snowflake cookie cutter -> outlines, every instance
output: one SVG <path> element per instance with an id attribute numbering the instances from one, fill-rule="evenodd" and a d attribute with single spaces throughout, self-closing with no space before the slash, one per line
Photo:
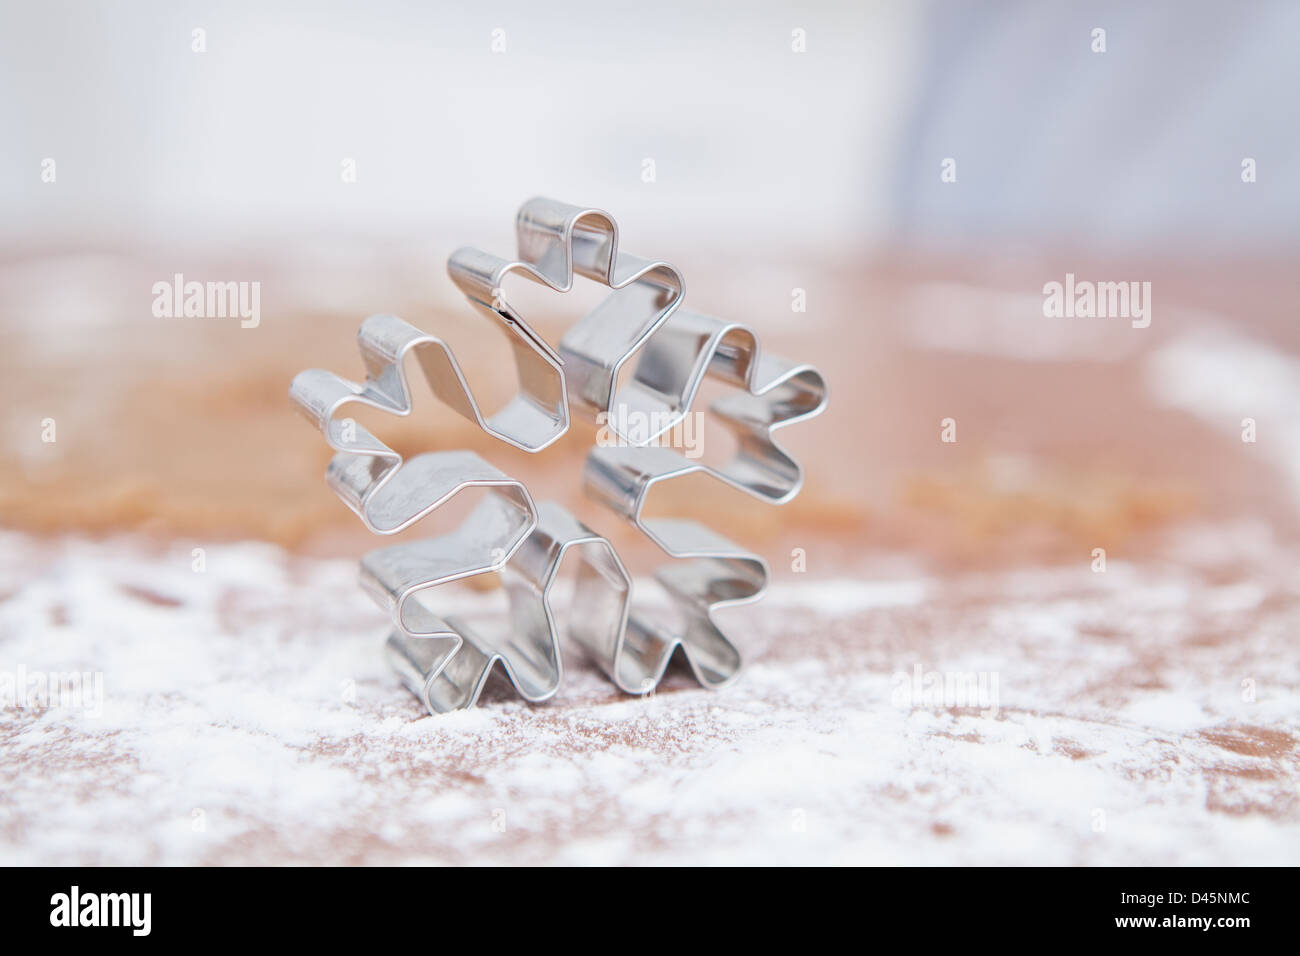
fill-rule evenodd
<path id="1" fill-rule="evenodd" d="M 468 247 L 453 252 L 447 271 L 469 301 L 505 329 L 513 345 L 520 392 L 495 415 L 483 416 L 450 349 L 440 340 L 391 315 L 371 316 L 357 335 L 367 379 L 362 385 L 317 368 L 296 375 L 289 395 L 336 452 L 326 473 L 327 483 L 374 534 L 396 534 L 430 515 L 454 496 L 473 491 L 483 500 L 452 532 L 375 551 L 361 560 L 361 585 L 393 618 L 387 653 L 402 680 L 434 714 L 473 706 L 497 665 L 524 699 L 536 703 L 553 697 L 563 681 L 562 633 L 549 597 L 562 565 L 576 559 L 575 592 L 566 635 L 626 693 L 652 692 L 679 649 L 700 684 L 713 688 L 728 684 L 740 673 L 741 655 L 712 618 L 716 609 L 757 600 L 767 587 L 768 569 L 762 559 L 696 521 L 643 517 L 647 497 L 661 482 L 700 472 L 768 503 L 789 502 L 802 487 L 803 469 L 772 437 L 775 430 L 821 413 L 827 401 L 826 384 L 815 368 L 760 354 L 757 338 L 749 328 L 678 309 L 685 285 L 672 265 L 619 253 L 617 223 L 600 210 L 536 198 L 524 204 L 516 220 L 519 256 L 511 261 Z M 633 582 L 612 544 L 553 501 L 535 504 L 525 485 L 469 451 L 425 452 L 406 461 L 364 427 L 335 415 L 352 402 L 407 416 L 413 408 L 404 363 L 414 354 L 436 397 L 498 440 L 538 453 L 569 429 L 569 404 L 593 419 L 605 413 L 618 443 L 592 449 L 583 468 L 587 494 L 636 527 L 671 559 L 654 573 L 681 617 L 672 625 L 632 607 Z M 556 351 L 503 298 L 501 282 L 513 272 L 566 293 L 578 274 L 609 286 L 611 296 L 567 332 Z M 650 443 L 685 418 L 705 377 L 738 387 L 712 403 L 709 410 L 737 439 L 737 451 L 729 463 L 716 469 Z M 488 573 L 499 574 L 510 605 L 508 625 L 487 627 L 458 614 L 440 615 L 432 602 L 440 585 Z M 656 415 L 656 431 L 629 436 L 617 428 L 629 411 Z M 619 372 L 635 355 L 637 362 L 627 383 L 619 387 Z"/>

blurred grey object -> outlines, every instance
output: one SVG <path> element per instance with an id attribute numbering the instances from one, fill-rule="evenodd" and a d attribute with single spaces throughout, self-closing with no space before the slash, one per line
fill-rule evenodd
<path id="1" fill-rule="evenodd" d="M 1163 242 L 1174 248 L 1259 247 L 1295 242 L 1300 231 L 1300 62 L 1295 49 L 1300 33 L 1300 6 L 1292 2 L 1217 2 L 987 3 L 968 1 L 932 3 L 920 29 L 924 42 L 922 79 L 899 146 L 893 223 L 904 237 L 1063 241 L 1124 250 Z M 957 183 L 940 182 L 942 159 L 956 159 Z M 1255 159 L 1257 182 L 1242 182 L 1243 159 Z M 1105 52 L 1094 52 L 1096 29 L 1104 30 Z"/>

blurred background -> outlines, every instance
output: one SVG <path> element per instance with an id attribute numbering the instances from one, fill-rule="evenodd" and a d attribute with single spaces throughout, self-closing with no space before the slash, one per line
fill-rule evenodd
<path id="1" fill-rule="evenodd" d="M 630 251 L 675 262 L 688 279 L 687 307 L 754 325 L 767 347 L 822 366 L 835 390 L 831 413 L 790 437 L 811 468 L 808 492 L 786 510 L 743 520 L 751 535 L 822 534 L 851 547 L 904 545 L 947 557 L 1072 553 L 1097 535 L 1123 538 L 1194 510 L 1265 512 L 1280 529 L 1291 529 L 1300 471 L 1295 307 L 1300 216 L 1299 64 L 1288 48 L 1300 22 L 1293 3 L 1118 3 L 758 3 L 736 8 L 577 2 L 559 10 L 509 2 L 473 8 L 377 1 L 361 12 L 346 4 L 6 3 L 0 16 L 0 125 L 0 328 L 5 395 L 3 523 L 32 531 L 109 530 L 269 539 L 295 547 L 349 554 L 363 537 L 319 481 L 327 451 L 289 409 L 284 386 L 301 366 L 359 374 L 352 336 L 364 315 L 389 310 L 448 339 L 489 401 L 509 391 L 505 346 L 460 299 L 443 271 L 447 254 L 461 243 L 510 252 L 514 209 L 538 193 L 610 210 Z M 1070 272 L 1082 279 L 1152 282 L 1153 323 L 1141 330 L 1120 319 L 1044 318 L 1041 288 Z M 260 282 L 261 321 L 154 317 L 152 285 L 179 273 L 191 280 Z M 573 471 L 505 453 L 429 403 L 413 419 L 384 427 L 402 450 L 468 444 L 533 474 L 542 494 L 570 495 Z M 530 313 L 555 341 L 599 290 L 562 297 L 523 291 Z M 592 435 L 580 429 L 559 453 L 576 461 Z M 1257 446 L 1240 442 L 1241 418 L 1260 420 Z M 956 443 L 938 440 L 946 417 L 959 423 Z M 1218 368 L 1232 349 L 1257 366 Z M 41 441 L 45 419 L 57 421 L 58 441 Z M 725 494 L 706 508 L 732 513 Z"/>

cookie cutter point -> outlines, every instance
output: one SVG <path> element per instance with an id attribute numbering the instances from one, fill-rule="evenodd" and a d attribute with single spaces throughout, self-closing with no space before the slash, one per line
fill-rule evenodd
<path id="1" fill-rule="evenodd" d="M 400 467 L 400 459 L 393 450 L 358 423 L 337 419 L 336 414 L 351 402 L 405 417 L 412 412 L 412 400 L 405 365 L 408 354 L 415 356 L 435 398 L 494 437 L 526 451 L 540 451 L 560 438 L 568 428 L 567 396 L 561 371 L 548 357 L 529 348 L 515 349 L 516 362 L 522 362 L 552 369 L 557 378 L 539 383 L 535 373 L 525 379 L 536 386 L 515 397 L 496 413 L 484 415 L 450 347 L 438 337 L 425 333 L 394 315 L 382 314 L 366 318 L 358 331 L 358 345 L 366 375 L 365 383 L 353 382 L 326 370 L 313 369 L 297 374 L 290 388 L 290 397 L 307 418 L 321 430 L 330 446 L 340 453 L 331 469 L 369 486 L 366 469 L 377 462 L 388 462 Z M 360 495 L 364 488 L 354 486 L 349 493 L 350 500 Z"/>
<path id="2" fill-rule="evenodd" d="M 621 443 L 635 446 L 652 443 L 684 422 L 706 377 L 737 387 L 741 391 L 715 399 L 709 409 L 739 441 L 735 459 L 717 472 L 720 478 L 742 491 L 772 503 L 786 503 L 802 488 L 803 469 L 772 436 L 776 430 L 821 414 L 830 398 L 823 375 L 814 367 L 761 353 L 756 334 L 748 326 L 680 310 L 657 332 L 639 358 L 631 383 L 622 391 L 626 402 L 610 411 L 609 426 Z M 620 425 L 630 420 L 658 423 L 640 434 L 631 436 Z"/>
<path id="3" fill-rule="evenodd" d="M 563 680 L 562 632 L 592 656 L 608 655 L 625 630 L 633 582 L 610 543 L 585 526 L 557 503 L 544 502 L 537 509 L 535 523 L 512 551 L 504 552 L 491 567 L 460 567 L 434 579 L 414 582 L 373 572 L 392 558 L 388 555 L 363 559 L 373 575 L 371 591 L 394 611 L 394 628 L 387 641 L 388 653 L 403 680 L 433 714 L 474 705 L 493 668 L 500 668 L 523 699 L 536 703 L 553 697 Z M 442 618 L 422 604 L 414 614 L 405 613 L 404 604 L 417 592 L 487 570 L 500 572 L 509 604 L 509 628 L 490 633 L 459 618 Z M 561 628 L 550 596 L 564 565 L 576 563 L 574 604 L 567 628 Z M 451 562 L 450 554 L 463 554 L 466 542 L 449 537 L 398 548 L 422 550 L 424 572 L 437 565 L 428 552 L 439 551 Z M 405 551 L 397 556 L 399 563 L 410 554 Z"/>
<path id="4" fill-rule="evenodd" d="M 478 308 L 489 312 L 559 360 L 573 406 L 591 420 L 612 404 L 620 370 L 678 306 L 686 288 L 680 272 L 668 262 L 637 257 L 620 250 L 618 224 L 606 211 L 575 205 L 537 196 L 523 204 L 516 217 L 517 256 L 511 260 L 470 246 L 457 249 L 448 261 L 448 272 L 454 283 Z M 609 287 L 611 295 L 593 312 L 564 334 L 557 348 L 552 348 L 507 300 L 503 288 L 506 277 L 518 275 L 562 293 L 572 290 L 577 275 Z"/>
<path id="5" fill-rule="evenodd" d="M 650 492 L 660 483 L 699 472 L 731 486 L 735 484 L 712 467 L 691 461 L 671 448 L 608 446 L 591 449 L 584 470 L 585 489 L 592 496 L 631 523 L 671 559 L 654 572 L 655 581 L 668 593 L 681 619 L 675 629 L 632 612 L 627 639 L 609 657 L 598 662 L 615 683 L 626 692 L 645 694 L 659 683 L 674 653 L 682 653 L 699 683 L 716 689 L 732 682 L 741 671 L 742 656 L 713 618 L 721 608 L 756 602 L 766 590 L 770 570 L 761 558 L 697 521 L 674 518 L 646 518 L 645 509 Z"/>

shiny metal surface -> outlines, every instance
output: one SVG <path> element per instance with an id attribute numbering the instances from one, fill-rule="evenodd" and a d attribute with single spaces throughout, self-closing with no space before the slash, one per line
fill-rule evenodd
<path id="1" fill-rule="evenodd" d="M 623 691 L 640 695 L 653 690 L 663 675 L 674 652 L 680 647 L 694 675 L 705 687 L 718 688 L 730 682 L 740 673 L 741 654 L 713 621 L 714 610 L 759 599 L 767 585 L 768 571 L 763 560 L 696 521 L 667 518 L 645 518 L 643 511 L 652 488 L 665 481 L 700 471 L 723 480 L 719 472 L 687 459 L 671 449 L 647 447 L 597 447 L 590 452 L 584 471 L 585 490 L 635 525 L 673 560 L 657 569 L 654 575 L 673 601 L 678 620 L 665 622 L 645 613 L 634 611 L 620 640 L 593 647 L 584 645 L 591 656 Z"/>
<path id="2" fill-rule="evenodd" d="M 536 702 L 553 697 L 563 680 L 561 630 L 624 691 L 637 694 L 653 691 L 678 648 L 703 686 L 722 687 L 738 675 L 742 656 L 713 620 L 715 610 L 759 599 L 769 576 L 763 560 L 697 522 L 644 515 L 648 497 L 663 482 L 699 472 L 770 504 L 789 502 L 803 485 L 803 469 L 773 438 L 774 431 L 821 413 L 828 399 L 825 381 L 813 367 L 762 354 L 750 328 L 678 309 L 685 286 L 672 265 L 619 253 L 617 224 L 600 210 L 536 198 L 523 205 L 517 220 L 518 259 L 508 260 L 466 247 L 451 255 L 449 274 L 474 305 L 504 327 L 514 343 L 520 391 L 499 413 L 483 417 L 453 356 L 443 341 L 387 314 L 366 319 L 358 335 L 367 380 L 362 385 L 318 369 L 296 375 L 289 394 L 335 450 L 326 481 L 372 532 L 392 535 L 425 518 L 458 494 L 474 493 L 483 499 L 459 526 L 436 536 L 371 552 L 361 562 L 361 586 L 393 617 L 387 652 L 400 677 L 434 714 L 473 706 L 497 664 L 525 700 Z M 644 533 L 671 559 L 654 573 L 670 599 L 675 621 L 633 604 L 633 583 L 613 546 L 556 503 L 535 504 L 525 486 L 469 451 L 440 451 L 403 459 L 369 431 L 338 414 L 352 402 L 407 416 L 412 406 L 403 361 L 413 354 L 437 397 L 501 441 L 537 453 L 568 430 L 568 405 L 590 416 L 615 410 L 608 421 L 617 443 L 590 451 L 582 475 L 587 494 Z M 516 273 L 565 293 L 577 274 L 607 284 L 614 292 L 551 348 L 503 298 L 501 282 Z M 737 437 L 737 454 L 718 469 L 690 460 L 672 449 L 649 445 L 683 419 L 706 376 L 736 388 L 709 406 L 714 418 Z M 436 610 L 440 585 L 491 572 L 499 575 L 508 599 L 508 621 L 483 623 Z M 552 592 L 562 569 L 573 565 L 575 587 L 571 612 L 563 629 L 552 606 Z M 649 416 L 656 426 L 632 436 L 618 430 L 629 414 Z M 636 364 L 626 386 L 617 388 L 619 372 L 635 355 Z"/>
<path id="3" fill-rule="evenodd" d="M 592 448 L 584 466 L 584 491 L 638 528 L 674 560 L 654 572 L 680 612 L 676 626 L 658 624 L 643 614 L 632 613 L 624 639 L 591 655 L 611 679 L 628 693 L 645 693 L 658 684 L 674 652 L 680 647 L 697 679 L 706 687 L 721 687 L 738 676 L 742 656 L 712 619 L 714 610 L 758 600 L 767 587 L 768 568 L 760 558 L 697 522 L 643 516 L 650 491 L 662 482 L 699 472 L 769 503 L 781 504 L 795 498 L 803 483 L 803 469 L 773 438 L 774 431 L 822 413 L 829 398 L 825 382 L 816 368 L 761 354 L 756 336 L 747 327 L 680 310 L 655 333 L 639 360 L 633 382 L 621 395 L 647 399 L 638 408 L 645 413 L 665 413 L 674 424 L 688 411 L 705 375 L 739 387 L 711 404 L 710 411 L 737 437 L 737 450 L 731 461 L 717 469 L 692 461 L 670 448 L 618 446 Z M 644 439 L 657 438 L 667 427 Z"/>
<path id="4" fill-rule="evenodd" d="M 566 559 L 577 562 L 569 635 L 584 645 L 605 646 L 617 641 L 625 629 L 631 581 L 612 546 L 554 503 L 544 503 L 534 514 L 527 534 L 505 550 L 511 526 L 492 508 L 484 515 L 479 509 L 451 535 L 370 553 L 362 561 L 362 585 L 392 613 L 395 625 L 387 640 L 387 653 L 402 680 L 434 714 L 473 706 L 495 665 L 499 663 L 521 697 L 535 703 L 552 697 L 562 682 L 563 668 L 558 625 L 551 600 L 552 587 Z M 509 600 L 509 620 L 496 630 L 486 629 L 458 616 L 440 617 L 423 599 L 442 583 L 489 571 L 499 571 Z"/>
<path id="5" fill-rule="evenodd" d="M 772 503 L 783 503 L 795 497 L 803 484 L 803 469 L 773 438 L 774 431 L 822 413 L 829 395 L 822 375 L 812 366 L 762 354 L 755 333 L 745 326 L 682 310 L 673 315 L 652 337 L 638 360 L 632 382 L 618 394 L 626 409 L 640 413 L 639 421 L 658 422 L 661 426 L 637 437 L 635 444 L 649 444 L 676 426 L 688 412 L 705 377 L 737 387 L 737 391 L 715 400 L 708 410 L 737 438 L 738 453 L 714 475 L 733 487 Z"/>
<path id="6" fill-rule="evenodd" d="M 507 259 L 469 246 L 454 251 L 448 262 L 448 275 L 474 306 L 551 360 L 549 370 L 533 363 L 526 367 L 529 375 L 545 375 L 545 381 L 525 380 L 525 366 L 520 365 L 521 399 L 554 393 L 553 369 L 561 391 L 567 391 L 569 402 L 590 417 L 609 406 L 620 369 L 679 304 L 685 287 L 678 270 L 666 262 L 643 259 L 620 251 L 618 228 L 612 217 L 598 209 L 572 205 L 545 198 L 533 198 L 522 206 L 516 218 L 517 258 Z M 563 293 L 572 290 L 575 274 L 608 286 L 613 290 L 604 302 L 563 336 L 558 355 L 506 300 L 502 284 L 510 275 L 518 275 Z M 554 439 L 568 427 L 568 407 L 557 409 Z M 534 442 L 528 450 L 545 446 Z"/>

